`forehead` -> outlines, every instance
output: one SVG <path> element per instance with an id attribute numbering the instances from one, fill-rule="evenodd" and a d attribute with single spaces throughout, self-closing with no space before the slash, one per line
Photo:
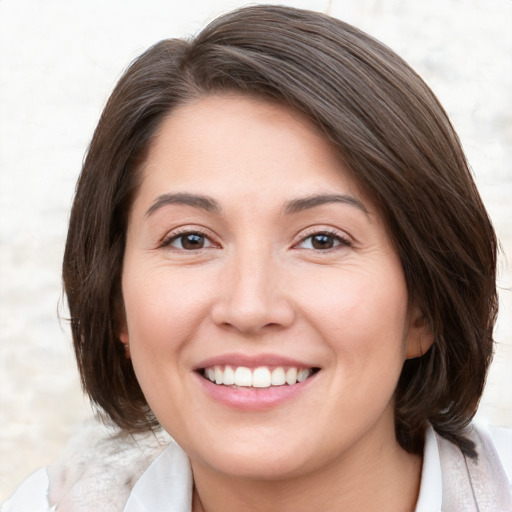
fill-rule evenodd
<path id="1" fill-rule="evenodd" d="M 226 193 L 237 194 L 259 191 L 276 192 L 280 189 L 285 193 L 303 195 L 307 188 L 311 193 L 322 192 L 341 187 L 346 192 L 361 196 L 358 186 L 344 167 L 339 157 L 314 124 L 303 115 L 285 106 L 256 98 L 228 95 L 213 95 L 200 98 L 179 107 L 164 119 L 151 144 L 142 171 L 142 193 L 158 194 L 164 188 L 174 191 L 192 186 L 221 196 Z"/>

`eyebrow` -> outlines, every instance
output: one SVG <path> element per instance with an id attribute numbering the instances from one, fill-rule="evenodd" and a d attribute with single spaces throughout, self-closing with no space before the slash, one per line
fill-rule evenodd
<path id="1" fill-rule="evenodd" d="M 340 203 L 355 207 L 369 216 L 369 212 L 365 205 L 359 200 L 352 196 L 344 194 L 317 194 L 288 201 L 284 206 L 283 210 L 286 215 L 297 213 L 326 204 L 333 203 Z M 167 193 L 159 196 L 150 208 L 146 211 L 146 216 L 150 216 L 162 207 L 173 204 L 178 204 L 187 205 L 217 214 L 221 214 L 221 208 L 218 202 L 214 199 L 208 196 L 189 193 Z"/>
<path id="2" fill-rule="evenodd" d="M 150 216 L 159 209 L 167 205 L 178 204 L 186 205 L 205 210 L 209 212 L 220 213 L 221 209 L 217 201 L 212 198 L 207 196 L 188 193 L 173 193 L 171 194 L 164 194 L 159 196 L 150 208 L 146 211 L 146 216 Z"/>
<path id="3" fill-rule="evenodd" d="M 330 203 L 340 203 L 355 207 L 369 216 L 369 212 L 365 205 L 359 200 L 352 196 L 344 194 L 318 194 L 292 200 L 287 202 L 284 207 L 284 214 L 292 214 L 296 213 Z"/>

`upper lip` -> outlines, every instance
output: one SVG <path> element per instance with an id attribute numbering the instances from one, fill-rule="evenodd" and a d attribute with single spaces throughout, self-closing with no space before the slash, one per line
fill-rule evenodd
<path id="1" fill-rule="evenodd" d="M 262 366 L 277 367 L 316 368 L 319 366 L 317 365 L 291 358 L 274 354 L 267 354 L 251 355 L 233 353 L 229 354 L 224 354 L 205 359 L 195 366 L 194 370 L 198 370 L 214 366 L 231 365 L 229 366 L 255 368 Z"/>

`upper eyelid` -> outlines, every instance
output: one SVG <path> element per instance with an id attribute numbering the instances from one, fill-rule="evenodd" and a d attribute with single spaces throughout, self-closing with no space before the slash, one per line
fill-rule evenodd
<path id="1" fill-rule="evenodd" d="M 324 232 L 310 235 L 303 238 L 294 244 L 292 248 L 302 250 L 312 250 L 322 252 L 326 252 L 334 250 L 338 248 L 345 247 L 352 247 L 352 243 L 347 239 L 343 237 Z M 299 247 L 317 235 L 327 235 L 331 237 L 336 240 L 337 244 L 332 247 L 321 250 L 317 248 L 305 247 Z"/>
<path id="2" fill-rule="evenodd" d="M 344 241 L 349 243 L 353 243 L 354 239 L 348 234 L 342 230 L 329 226 L 312 226 L 303 230 L 295 237 L 293 244 L 295 245 L 300 242 L 316 234 L 327 234 L 339 238 Z"/>
<path id="3" fill-rule="evenodd" d="M 169 231 L 159 240 L 158 247 L 162 247 L 169 244 L 172 241 L 178 238 L 187 234 L 192 234 L 196 233 L 206 237 L 214 244 L 221 245 L 217 238 L 213 235 L 211 231 L 206 228 L 198 226 L 188 226 L 188 225 L 173 229 Z"/>
<path id="4" fill-rule="evenodd" d="M 338 251 L 343 249 L 354 248 L 354 240 L 345 233 L 337 229 L 332 228 L 328 229 L 320 229 L 316 228 L 306 233 L 302 232 L 299 239 L 294 242 L 291 247 L 292 250 L 302 251 L 306 251 L 307 253 L 328 255 L 329 254 L 338 253 Z M 306 243 L 310 239 L 316 235 L 323 235 L 327 235 L 337 240 L 337 243 L 332 247 L 320 249 L 313 247 L 303 247 L 302 245 Z M 312 245 L 313 241 L 310 242 Z"/>
<path id="5" fill-rule="evenodd" d="M 338 238 L 348 244 L 352 244 L 355 242 L 354 238 L 341 229 L 325 225 L 319 225 L 315 226 L 311 226 L 303 229 L 293 238 L 292 246 L 295 246 L 308 238 L 317 234 L 327 234 Z M 159 240 L 158 246 L 160 247 L 165 245 L 177 238 L 186 234 L 198 233 L 206 237 L 213 243 L 217 245 L 222 245 L 218 237 L 209 229 L 203 226 L 193 225 L 188 225 L 180 226 L 171 230 L 167 231 L 165 235 Z"/>

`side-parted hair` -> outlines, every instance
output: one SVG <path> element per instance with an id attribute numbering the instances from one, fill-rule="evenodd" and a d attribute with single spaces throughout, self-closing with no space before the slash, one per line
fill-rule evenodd
<path id="1" fill-rule="evenodd" d="M 497 238 L 476 188 L 456 133 L 438 100 L 419 76 L 394 52 L 361 31 L 341 21 L 319 13 L 280 6 L 255 6 L 236 10 L 217 19 L 191 40 L 173 39 L 161 41 L 137 58 L 123 74 L 105 107 L 87 153 L 76 190 L 63 263 L 63 279 L 69 305 L 74 345 L 83 386 L 90 398 L 122 428 L 137 432 L 157 426 L 118 336 L 123 314 L 121 282 L 128 214 L 141 180 L 141 166 L 161 121 L 177 107 L 207 94 L 233 93 L 271 100 L 301 112 L 317 126 L 342 162 L 382 216 L 402 264 L 411 303 L 421 309 L 435 336 L 433 346 L 421 357 L 405 361 L 395 396 L 396 435 L 401 446 L 411 453 L 421 453 L 426 422 L 430 422 L 438 433 L 458 445 L 467 456 L 477 455 L 464 431 L 477 409 L 493 351 L 493 329 L 497 311 L 496 280 Z"/>

